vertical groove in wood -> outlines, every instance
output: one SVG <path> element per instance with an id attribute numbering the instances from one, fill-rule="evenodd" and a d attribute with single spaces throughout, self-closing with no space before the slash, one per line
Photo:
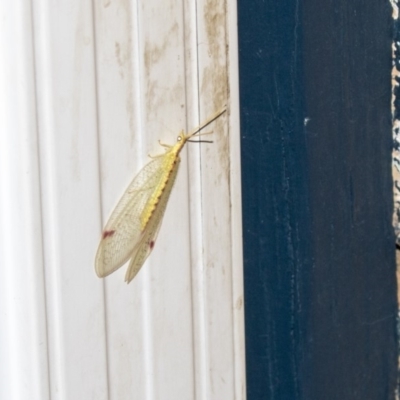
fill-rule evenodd
<path id="1" fill-rule="evenodd" d="M 0 17 L 2 21 L 0 29 L 0 219 L 0 269 L 2 278 L 0 282 L 0 314 L 2 325 L 0 336 L 0 397 L 14 400 L 25 398 L 36 400 L 49 398 L 48 375 L 48 344 L 47 340 L 44 283 L 40 180 L 36 107 L 35 66 L 31 4 L 28 0 L 14 3 L 0 5 Z"/>

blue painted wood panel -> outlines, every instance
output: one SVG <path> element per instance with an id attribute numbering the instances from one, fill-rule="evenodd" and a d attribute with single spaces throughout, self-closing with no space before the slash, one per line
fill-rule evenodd
<path id="1" fill-rule="evenodd" d="M 371 2 L 332 0 L 326 1 L 306 0 L 301 2 L 265 0 L 238 0 L 240 70 L 244 253 L 247 379 L 247 399 L 334 400 L 360 399 L 377 400 L 394 398 L 397 363 L 395 249 L 391 220 L 392 206 L 390 85 L 391 53 L 391 10 L 388 1 Z"/>

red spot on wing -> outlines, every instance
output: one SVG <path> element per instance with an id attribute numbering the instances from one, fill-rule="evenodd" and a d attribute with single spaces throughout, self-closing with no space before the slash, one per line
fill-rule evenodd
<path id="1" fill-rule="evenodd" d="M 104 231 L 102 235 L 103 240 L 104 239 L 108 237 L 113 235 L 115 232 L 115 230 L 111 230 L 109 231 Z"/>
<path id="2" fill-rule="evenodd" d="M 150 241 L 149 245 L 150 249 L 153 249 L 155 243 L 152 239 L 152 241 Z"/>

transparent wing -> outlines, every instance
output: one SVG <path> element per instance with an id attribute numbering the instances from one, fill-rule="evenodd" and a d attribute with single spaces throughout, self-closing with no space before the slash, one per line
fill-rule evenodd
<path id="1" fill-rule="evenodd" d="M 162 168 L 163 156 L 158 156 L 148 163 L 135 177 L 128 187 L 112 213 L 103 231 L 103 234 L 96 254 L 95 267 L 96 272 L 99 277 L 104 277 L 110 274 L 123 265 L 132 255 L 132 253 L 142 237 L 140 222 L 140 216 L 144 208 L 159 182 L 162 177 Z"/>
<path id="2" fill-rule="evenodd" d="M 179 168 L 180 160 L 178 159 L 174 169 L 172 171 L 168 183 L 163 192 L 159 200 L 159 202 L 146 227 L 139 242 L 135 248 L 125 277 L 125 280 L 128 284 L 136 275 L 153 249 L 163 218 L 164 214 L 177 174 Z"/>

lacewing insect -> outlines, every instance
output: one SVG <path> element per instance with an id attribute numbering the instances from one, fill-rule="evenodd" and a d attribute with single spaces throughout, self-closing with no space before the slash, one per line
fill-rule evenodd
<path id="1" fill-rule="evenodd" d="M 176 145 L 159 144 L 166 149 L 163 154 L 153 156 L 151 161 L 141 169 L 128 187 L 112 213 L 103 231 L 102 236 L 97 252 L 95 262 L 95 269 L 98 277 L 105 277 L 113 272 L 130 260 L 124 281 L 128 283 L 134 278 L 153 249 L 157 235 L 159 231 L 168 200 L 178 172 L 180 161 L 180 153 L 186 143 L 203 129 L 223 114 L 226 110 L 225 108 L 212 116 L 197 128 L 187 134 L 182 131 L 178 137 Z"/>

